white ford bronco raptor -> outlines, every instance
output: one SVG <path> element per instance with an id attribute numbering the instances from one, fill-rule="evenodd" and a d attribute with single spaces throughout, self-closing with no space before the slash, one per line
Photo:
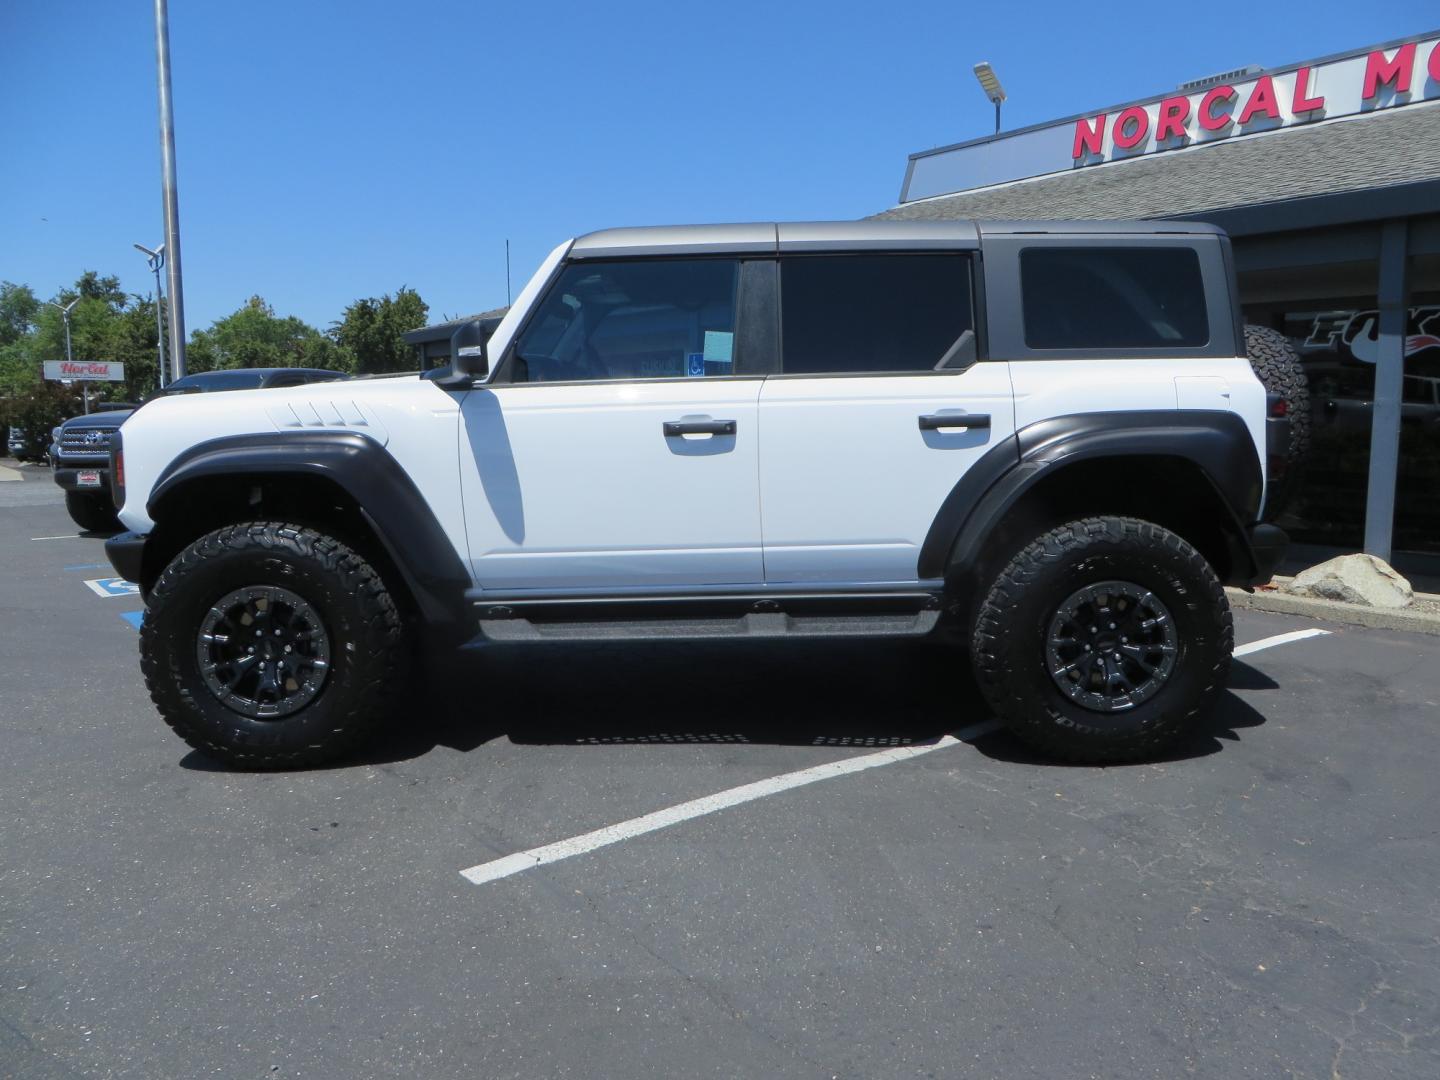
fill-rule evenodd
<path id="1" fill-rule="evenodd" d="M 611 229 L 556 247 L 498 324 L 471 322 L 455 333 L 450 367 L 426 375 L 157 400 L 131 416 L 113 443 L 113 490 L 125 532 L 106 543 L 117 572 L 140 585 L 148 606 L 139 640 L 144 676 L 163 719 L 192 746 L 242 768 L 311 764 L 348 752 L 396 712 L 421 631 L 449 642 L 916 635 L 959 629 L 985 699 L 1014 732 L 1047 753 L 1090 762 L 1155 755 L 1191 730 L 1224 687 L 1233 631 L 1223 585 L 1266 582 L 1284 551 L 1285 535 L 1262 520 L 1267 468 L 1267 393 L 1247 360 L 1228 239 L 1212 226 L 1173 223 L 859 222 Z"/>

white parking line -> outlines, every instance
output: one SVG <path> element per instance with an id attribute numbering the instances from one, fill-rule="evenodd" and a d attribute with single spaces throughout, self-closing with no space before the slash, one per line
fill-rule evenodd
<path id="1" fill-rule="evenodd" d="M 81 538 L 81 534 L 64 534 L 62 535 L 36 537 L 30 538 L 32 541 L 42 541 Z"/>
<path id="2" fill-rule="evenodd" d="M 914 758 L 998 731 L 999 722 L 992 720 L 976 724 L 932 742 L 886 750 L 827 763 L 729 789 L 554 843 L 523 851 L 463 870 L 460 874 L 473 883 L 480 884 L 583 853 L 780 792 L 841 776 Z"/>
<path id="3" fill-rule="evenodd" d="M 1317 628 L 1313 628 L 1279 634 L 1240 646 L 1235 647 L 1232 654 L 1237 658 L 1276 646 L 1320 636 L 1330 635 L 1331 631 Z"/>
<path id="4" fill-rule="evenodd" d="M 518 852 L 459 871 L 463 877 L 475 884 L 483 884 L 610 845 L 784 791 L 849 774 L 904 761 L 977 739 L 1000 729 L 1001 723 L 993 718 L 924 744 L 894 748 L 820 765 L 732 788 L 560 841 Z M 1280 645 L 1331 633 L 1317 628 L 1279 634 L 1237 647 L 1233 655 L 1242 656 Z"/>

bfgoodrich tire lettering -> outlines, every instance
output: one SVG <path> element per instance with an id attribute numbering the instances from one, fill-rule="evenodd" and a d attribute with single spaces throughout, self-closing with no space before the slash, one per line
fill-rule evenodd
<path id="1" fill-rule="evenodd" d="M 1192 731 L 1223 688 L 1233 646 L 1232 619 L 1222 586 L 1206 560 L 1188 542 L 1157 525 L 1132 518 L 1102 517 L 1074 521 L 1052 529 L 1019 551 L 995 579 L 979 610 L 972 638 L 972 659 L 979 684 L 989 704 L 1014 733 L 1043 752 L 1075 761 L 1122 761 L 1157 755 Z M 1162 686 L 1134 706 L 1107 712 L 1085 707 L 1065 694 L 1047 664 L 1048 634 L 1060 606 L 1089 585 L 1114 581 L 1131 582 L 1153 593 L 1174 623 L 1176 655 Z"/>
<path id="2" fill-rule="evenodd" d="M 141 631 L 141 664 L 152 699 L 165 720 L 190 746 L 237 767 L 259 769 L 317 764 L 344 755 L 365 740 L 386 717 L 396 692 L 403 688 L 406 674 L 404 632 L 399 612 L 378 574 L 361 556 L 337 540 L 297 525 L 261 521 L 231 526 L 213 532 L 192 543 L 166 568 L 154 586 Z M 328 640 L 328 669 L 318 691 L 300 708 L 280 716 L 255 716 L 226 706 L 201 667 L 205 649 L 196 649 L 202 633 L 213 632 L 213 606 L 240 591 L 266 592 L 265 586 L 278 587 L 310 605 Z"/>

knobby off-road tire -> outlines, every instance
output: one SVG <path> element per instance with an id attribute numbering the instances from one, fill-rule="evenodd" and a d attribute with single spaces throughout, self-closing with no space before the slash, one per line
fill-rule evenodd
<path id="1" fill-rule="evenodd" d="M 1311 435 L 1310 394 L 1307 375 L 1300 358 L 1288 339 L 1281 332 L 1265 327 L 1246 324 L 1244 331 L 1247 355 L 1253 370 L 1268 392 L 1279 394 L 1286 400 L 1292 435 L 1287 460 L 1292 473 L 1308 453 Z"/>
<path id="2" fill-rule="evenodd" d="M 1224 686 L 1233 647 L 1232 617 L 1221 583 L 1203 556 L 1183 539 L 1153 523 L 1122 517 L 1095 517 L 1056 526 L 1020 550 L 995 579 L 978 611 L 970 650 L 977 681 L 987 701 L 1012 732 L 1042 752 L 1073 761 L 1112 762 L 1154 757 L 1187 735 L 1210 708 Z M 1092 655 L 1082 646 L 1108 635 L 1107 649 L 1121 650 L 1130 677 L 1142 672 L 1129 655 L 1149 649 L 1145 662 L 1164 671 L 1164 678 L 1141 683 L 1130 705 L 1122 692 L 1108 700 L 1109 710 L 1095 707 L 1100 695 L 1078 669 L 1056 674 Z M 1167 616 L 1119 643 L 1126 626 L 1141 626 L 1159 611 Z M 1108 616 L 1095 617 L 1102 604 L 1110 604 Z M 1080 645 L 1052 645 L 1058 640 L 1077 641 Z"/>
<path id="3" fill-rule="evenodd" d="M 375 732 L 406 685 L 408 674 L 406 636 L 400 613 L 379 575 L 367 561 L 340 541 L 299 525 L 257 521 L 219 529 L 195 541 L 170 563 L 153 587 L 140 638 L 142 668 L 151 697 L 167 724 L 195 749 L 238 768 L 267 769 L 315 765 L 350 753 Z M 273 695 L 293 686 L 289 702 L 265 705 L 266 687 L 255 688 L 254 661 L 247 656 L 214 667 L 214 659 L 248 649 L 253 627 L 258 648 L 275 635 L 268 657 L 274 678 L 277 660 L 289 665 L 288 681 L 268 688 Z M 300 652 L 324 654 L 323 668 L 302 667 Z M 229 697 L 223 688 L 246 663 L 252 664 Z"/>
<path id="4" fill-rule="evenodd" d="M 82 530 L 88 532 L 113 532 L 118 530 L 119 524 L 117 514 L 107 496 L 85 494 L 71 491 L 65 494 L 66 509 L 73 522 Z"/>

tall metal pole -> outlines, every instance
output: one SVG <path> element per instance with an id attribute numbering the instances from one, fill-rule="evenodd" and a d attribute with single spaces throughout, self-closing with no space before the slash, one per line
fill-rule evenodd
<path id="1" fill-rule="evenodd" d="M 164 213 L 165 245 L 169 301 L 169 338 L 172 381 L 184 376 L 186 369 L 181 261 L 172 100 L 167 0 L 155 0 L 157 68 Z"/>
<path id="2" fill-rule="evenodd" d="M 66 354 L 67 364 L 73 365 L 73 359 L 70 324 L 70 310 L 74 305 L 74 301 L 62 310 L 62 318 L 65 332 Z M 90 412 L 90 406 L 88 392 L 88 380 L 82 380 L 82 398 L 85 415 Z"/>

